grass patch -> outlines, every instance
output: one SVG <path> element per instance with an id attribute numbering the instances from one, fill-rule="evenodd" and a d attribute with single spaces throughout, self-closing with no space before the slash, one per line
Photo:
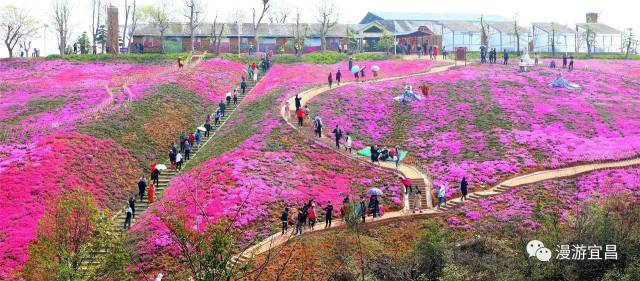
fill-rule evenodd
<path id="1" fill-rule="evenodd" d="M 5 121 L 9 124 L 17 124 L 26 118 L 30 116 L 46 112 L 54 111 L 62 107 L 67 103 L 67 99 L 63 97 L 54 97 L 52 98 L 36 98 L 32 99 L 27 102 L 27 108 L 21 112 L 21 113 L 14 117 Z"/>
<path id="2" fill-rule="evenodd" d="M 63 57 L 59 55 L 50 55 L 44 58 L 47 60 L 61 59 L 74 62 L 104 62 L 123 61 L 135 63 L 161 63 L 169 61 L 176 62 L 178 58 L 182 58 L 187 61 L 191 58 L 191 53 L 173 53 L 169 54 L 151 53 L 138 54 L 136 53 L 126 53 L 115 56 L 108 54 L 84 54 L 80 55 L 76 54 L 70 54 Z"/>
<path id="3" fill-rule="evenodd" d="M 198 94 L 180 87 L 176 84 L 162 84 L 155 89 L 156 93 L 138 101 L 133 102 L 126 108 L 122 108 L 107 116 L 80 128 L 80 131 L 99 138 L 112 139 L 126 148 L 138 161 L 142 168 L 147 169 L 151 161 L 164 162 L 168 156 L 168 151 L 172 142 L 177 142 L 179 133 L 183 130 L 189 132 L 193 130 L 203 122 L 204 116 L 213 110 L 213 106 L 201 99 Z"/>

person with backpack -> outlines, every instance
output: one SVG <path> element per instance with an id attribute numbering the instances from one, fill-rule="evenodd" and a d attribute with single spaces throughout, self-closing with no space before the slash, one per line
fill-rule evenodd
<path id="1" fill-rule="evenodd" d="M 325 214 L 325 228 L 329 228 L 331 227 L 333 211 L 333 206 L 330 201 L 327 206 L 324 208 Z"/>
<path id="2" fill-rule="evenodd" d="M 336 123 L 336 126 L 332 132 L 334 134 L 335 138 L 335 142 L 336 148 L 340 149 L 340 140 L 342 137 L 342 132 L 338 125 Z"/>
<path id="3" fill-rule="evenodd" d="M 287 207 L 286 206 L 282 214 L 281 215 L 280 220 L 282 224 L 282 230 L 281 235 L 284 235 L 288 229 L 289 213 L 289 208 Z"/>
<path id="4" fill-rule="evenodd" d="M 151 172 L 151 179 L 153 184 L 158 185 L 159 183 L 159 179 L 160 171 L 154 166 Z"/>

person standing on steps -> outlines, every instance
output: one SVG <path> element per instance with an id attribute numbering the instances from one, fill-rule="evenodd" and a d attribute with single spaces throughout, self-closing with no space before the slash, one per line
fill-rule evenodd
<path id="1" fill-rule="evenodd" d="M 179 138 L 180 144 L 180 152 L 183 152 L 184 150 L 184 141 L 186 140 L 186 136 L 183 130 L 180 134 Z"/>
<path id="2" fill-rule="evenodd" d="M 242 90 L 242 94 L 245 94 L 246 93 L 247 85 L 246 81 L 243 79 L 240 84 L 241 90 Z"/>
<path id="3" fill-rule="evenodd" d="M 226 105 L 229 106 L 231 102 L 232 96 L 231 92 L 227 92 L 225 96 L 226 101 Z"/>
<path id="4" fill-rule="evenodd" d="M 199 146 L 201 141 L 202 137 L 200 130 L 196 130 L 195 136 L 195 140 L 196 146 Z"/>
<path id="5" fill-rule="evenodd" d="M 437 194 L 438 200 L 438 204 L 437 208 L 440 209 L 443 202 L 446 207 L 446 187 L 443 185 L 441 185 L 439 189 Z"/>
<path id="6" fill-rule="evenodd" d="M 149 187 L 148 196 L 149 205 L 150 203 L 151 205 L 154 201 L 155 191 L 155 186 L 152 182 Z"/>
<path id="7" fill-rule="evenodd" d="M 295 102 L 295 106 L 296 110 L 300 109 L 301 107 L 301 96 L 300 98 L 298 94 L 297 93 L 294 99 Z"/>
<path id="8" fill-rule="evenodd" d="M 237 89 L 234 90 L 233 99 L 233 104 L 236 105 L 238 104 L 238 93 Z"/>
<path id="9" fill-rule="evenodd" d="M 394 159 L 396 166 L 397 169 L 399 169 L 399 164 L 401 159 L 400 151 L 397 146 L 391 151 L 394 151 L 395 158 Z"/>
<path id="10" fill-rule="evenodd" d="M 329 228 L 331 227 L 333 211 L 333 206 L 330 201 L 327 206 L 324 208 L 325 214 L 325 228 Z"/>
<path id="11" fill-rule="evenodd" d="M 329 88 L 332 88 L 333 80 L 333 74 L 330 72 L 328 76 L 328 84 Z"/>
<path id="12" fill-rule="evenodd" d="M 205 131 L 205 136 L 207 139 L 210 135 L 211 128 L 210 119 L 210 115 L 208 115 L 207 120 L 204 125 Z"/>
<path id="13" fill-rule="evenodd" d="M 335 79 L 336 81 L 338 86 L 340 86 L 341 78 L 342 78 L 342 74 L 340 70 L 341 69 L 338 69 L 335 76 L 336 77 Z"/>
<path id="14" fill-rule="evenodd" d="M 185 142 L 185 160 L 189 161 L 188 160 L 190 159 L 191 145 L 188 140 L 186 141 Z"/>
<path id="15" fill-rule="evenodd" d="M 302 108 L 298 108 L 295 113 L 298 120 L 298 126 L 301 127 L 304 125 L 304 110 Z"/>
<path id="16" fill-rule="evenodd" d="M 132 195 L 132 198 L 131 196 L 128 202 L 128 204 L 132 211 L 132 217 L 135 218 L 135 199 Z"/>
<path id="17" fill-rule="evenodd" d="M 467 177 L 463 177 L 463 178 L 460 184 L 461 196 L 461 201 L 465 201 L 467 199 L 468 189 L 468 184 L 466 178 Z"/>
<path id="18" fill-rule="evenodd" d="M 314 119 L 313 124 L 315 135 L 319 138 L 323 137 L 322 136 L 322 128 L 323 126 L 321 118 L 318 116 L 317 115 Z"/>
<path id="19" fill-rule="evenodd" d="M 175 170 L 176 166 L 176 160 L 175 162 L 176 156 L 175 154 L 172 149 L 171 151 L 170 149 L 169 153 L 169 157 L 171 165 L 171 168 Z"/>
<path id="20" fill-rule="evenodd" d="M 158 185 L 159 181 L 160 170 L 159 172 L 159 170 L 155 168 L 155 164 L 154 167 L 151 172 L 151 179 L 153 184 Z"/>
<path id="21" fill-rule="evenodd" d="M 347 153 L 352 153 L 352 139 L 349 133 L 347 133 L 346 136 L 345 150 L 349 152 Z"/>
<path id="22" fill-rule="evenodd" d="M 225 116 L 226 106 L 224 102 L 224 100 L 222 100 L 219 104 L 220 118 L 224 118 Z"/>
<path id="23" fill-rule="evenodd" d="M 188 140 L 189 140 L 189 143 L 192 148 L 195 147 L 195 139 L 196 141 L 195 134 L 193 133 L 191 133 Z"/>
<path id="24" fill-rule="evenodd" d="M 218 126 L 220 119 L 221 115 L 220 110 L 217 110 L 214 116 L 214 125 Z"/>
<path id="25" fill-rule="evenodd" d="M 146 181 L 144 177 L 141 177 L 138 183 L 138 187 L 140 199 L 140 201 L 142 201 L 144 196 L 147 185 Z"/>
<path id="26" fill-rule="evenodd" d="M 336 124 L 336 126 L 332 132 L 334 134 L 335 138 L 335 144 L 337 149 L 341 148 L 340 147 L 340 140 L 342 137 L 342 133 L 341 129 L 340 129 L 338 124 Z"/>
<path id="27" fill-rule="evenodd" d="M 416 187 L 414 191 L 414 208 L 413 212 L 414 214 L 416 210 L 422 213 L 421 203 L 422 195 L 421 191 L 420 189 Z"/>
<path id="28" fill-rule="evenodd" d="M 128 229 L 131 227 L 132 211 L 130 207 L 128 205 L 125 209 L 125 213 L 126 215 L 124 223 L 123 229 Z"/>
<path id="29" fill-rule="evenodd" d="M 296 225 L 296 235 L 302 235 L 303 233 L 303 227 L 306 221 L 306 216 L 304 215 L 304 211 L 301 209 L 298 210 Z"/>
<path id="30" fill-rule="evenodd" d="M 252 73 L 253 77 L 254 85 L 257 82 L 258 70 L 255 63 L 252 64 L 253 74 Z"/>
<path id="31" fill-rule="evenodd" d="M 282 230 L 281 235 L 284 235 L 288 229 L 289 210 L 288 206 L 287 208 L 286 206 L 282 214 L 281 215 L 280 219 L 282 226 Z"/>
<path id="32" fill-rule="evenodd" d="M 177 171 L 180 171 L 182 167 L 183 162 L 183 158 L 181 153 L 177 153 L 176 156 L 176 167 Z"/>
<path id="33" fill-rule="evenodd" d="M 401 182 L 405 188 L 405 193 L 409 195 L 409 197 L 412 193 L 412 181 L 410 178 L 406 177 L 400 177 Z"/>

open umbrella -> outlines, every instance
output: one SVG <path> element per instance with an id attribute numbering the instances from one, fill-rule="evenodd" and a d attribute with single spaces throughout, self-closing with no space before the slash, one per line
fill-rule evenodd
<path id="1" fill-rule="evenodd" d="M 156 169 L 161 170 L 166 170 L 167 168 L 167 166 L 163 164 L 157 164 L 156 167 Z"/>
<path id="2" fill-rule="evenodd" d="M 204 126 L 201 126 L 197 128 L 198 130 L 203 132 L 207 130 L 206 129 Z"/>
<path id="3" fill-rule="evenodd" d="M 379 188 L 370 188 L 368 191 L 369 194 L 372 195 L 376 195 L 378 196 L 383 195 L 382 189 L 381 191 Z"/>
<path id="4" fill-rule="evenodd" d="M 360 71 L 360 67 L 358 65 L 354 65 L 351 69 L 350 71 L 354 74 Z"/>
<path id="5" fill-rule="evenodd" d="M 380 70 L 380 67 L 377 65 L 373 65 L 372 67 L 372 71 L 377 72 L 381 71 Z"/>

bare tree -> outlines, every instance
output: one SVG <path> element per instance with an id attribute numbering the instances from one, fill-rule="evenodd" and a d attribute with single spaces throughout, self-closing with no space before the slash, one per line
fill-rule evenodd
<path id="1" fill-rule="evenodd" d="M 24 51 L 27 57 L 29 56 L 29 52 L 31 48 L 31 41 L 28 41 L 25 39 L 24 38 L 20 44 L 20 49 Z"/>
<path id="2" fill-rule="evenodd" d="M 124 45 L 126 41 L 127 29 L 130 11 L 131 7 L 128 4 L 128 0 L 125 0 L 125 19 L 123 27 L 122 41 L 123 45 Z M 129 47 L 127 46 L 122 46 L 125 47 Z"/>
<path id="3" fill-rule="evenodd" d="M 281 1 L 276 4 L 274 10 L 273 8 L 269 14 L 269 19 L 271 23 L 285 23 L 288 17 L 291 12 L 291 6 L 290 4 L 285 2 L 286 1 Z"/>
<path id="4" fill-rule="evenodd" d="M 210 48 L 214 51 L 216 55 L 219 55 L 221 41 L 223 32 L 224 32 L 225 27 L 225 23 L 218 23 L 218 15 L 216 14 L 214 21 L 212 25 L 211 34 L 211 44 Z"/>
<path id="5" fill-rule="evenodd" d="M 596 41 L 596 35 L 595 30 L 592 24 L 586 23 L 583 27 L 584 31 L 580 34 L 582 40 L 586 43 L 587 51 L 587 56 L 591 58 L 591 54 L 595 47 Z"/>
<path id="6" fill-rule="evenodd" d="M 299 11 L 296 15 L 296 25 L 293 36 L 294 40 L 294 45 L 295 55 L 297 56 L 301 56 L 303 51 L 304 43 L 308 35 L 308 25 L 305 25 L 304 31 L 302 33 L 301 28 L 300 18 L 300 14 Z"/>
<path id="7" fill-rule="evenodd" d="M 5 6 L 0 13 L 0 31 L 4 38 L 4 42 L 10 57 L 13 57 L 13 50 L 20 40 L 25 40 L 37 34 L 37 22 L 32 18 L 27 15 L 26 10 L 21 9 L 14 6 Z"/>
<path id="8" fill-rule="evenodd" d="M 628 28 L 627 33 L 626 31 L 624 41 L 625 55 L 625 59 L 627 59 L 632 49 L 635 45 L 637 45 L 638 40 L 636 38 L 635 34 L 632 29 L 633 28 Z"/>
<path id="9" fill-rule="evenodd" d="M 53 16 L 55 30 L 57 34 L 58 38 L 58 48 L 61 56 L 64 56 L 66 47 L 69 40 L 70 34 L 70 30 L 69 23 L 71 11 L 71 7 L 68 0 L 55 0 L 54 5 L 54 18 Z"/>
<path id="10" fill-rule="evenodd" d="M 198 0 L 185 0 L 186 7 L 185 12 L 185 16 L 189 21 L 189 28 L 191 40 L 191 52 L 195 51 L 194 50 L 194 46 L 195 38 L 194 33 L 201 23 L 201 15 L 200 15 L 203 11 L 202 3 Z"/>
<path id="11" fill-rule="evenodd" d="M 555 23 L 553 21 L 550 26 L 551 38 L 550 37 L 551 44 L 552 56 L 555 57 L 556 49 L 556 34 L 558 30 L 558 29 Z"/>
<path id="12" fill-rule="evenodd" d="M 320 29 L 322 51 L 324 51 L 327 49 L 326 42 L 326 37 L 328 33 L 331 29 L 337 25 L 338 17 L 338 10 L 333 0 L 320 0 L 320 1 L 317 7 L 318 14 L 317 18 L 317 22 L 320 24 L 321 30 Z"/>
<path id="13" fill-rule="evenodd" d="M 516 40 L 517 54 L 520 55 L 520 31 L 518 25 L 517 20 L 514 20 L 514 35 Z"/>
<path id="14" fill-rule="evenodd" d="M 171 19 L 170 14 L 168 11 L 168 5 L 166 1 L 161 1 L 158 6 L 142 6 L 140 9 L 140 16 L 148 21 L 152 24 L 156 26 L 160 34 L 161 48 L 161 53 L 165 53 L 164 46 L 164 35 L 169 28 Z"/>
<path id="15" fill-rule="evenodd" d="M 92 48 L 94 55 L 96 52 L 96 50 L 98 33 L 100 25 L 100 18 L 102 10 L 101 4 L 101 0 L 91 0 L 92 10 L 92 22 L 91 26 L 92 34 Z"/>
<path id="16" fill-rule="evenodd" d="M 480 18 L 481 34 L 481 45 L 484 46 L 488 46 L 488 39 L 489 27 L 484 21 L 483 15 L 482 14 Z"/>
<path id="17" fill-rule="evenodd" d="M 137 23 L 140 16 L 139 17 L 140 12 L 136 10 L 136 0 L 133 0 L 132 10 L 131 17 L 131 21 L 130 30 L 128 36 L 128 42 L 127 47 L 130 47 L 132 43 L 133 37 L 134 34 L 137 27 Z"/>
<path id="18" fill-rule="evenodd" d="M 259 52 L 260 46 L 258 35 L 258 28 L 265 14 L 268 10 L 270 8 L 269 1 L 271 0 L 261 0 L 263 5 L 262 10 L 259 17 L 256 22 L 256 11 L 254 7 L 253 12 L 253 18 L 252 16 L 253 22 L 252 20 L 253 26 L 253 31 L 254 39 L 256 42 L 256 48 Z"/>

